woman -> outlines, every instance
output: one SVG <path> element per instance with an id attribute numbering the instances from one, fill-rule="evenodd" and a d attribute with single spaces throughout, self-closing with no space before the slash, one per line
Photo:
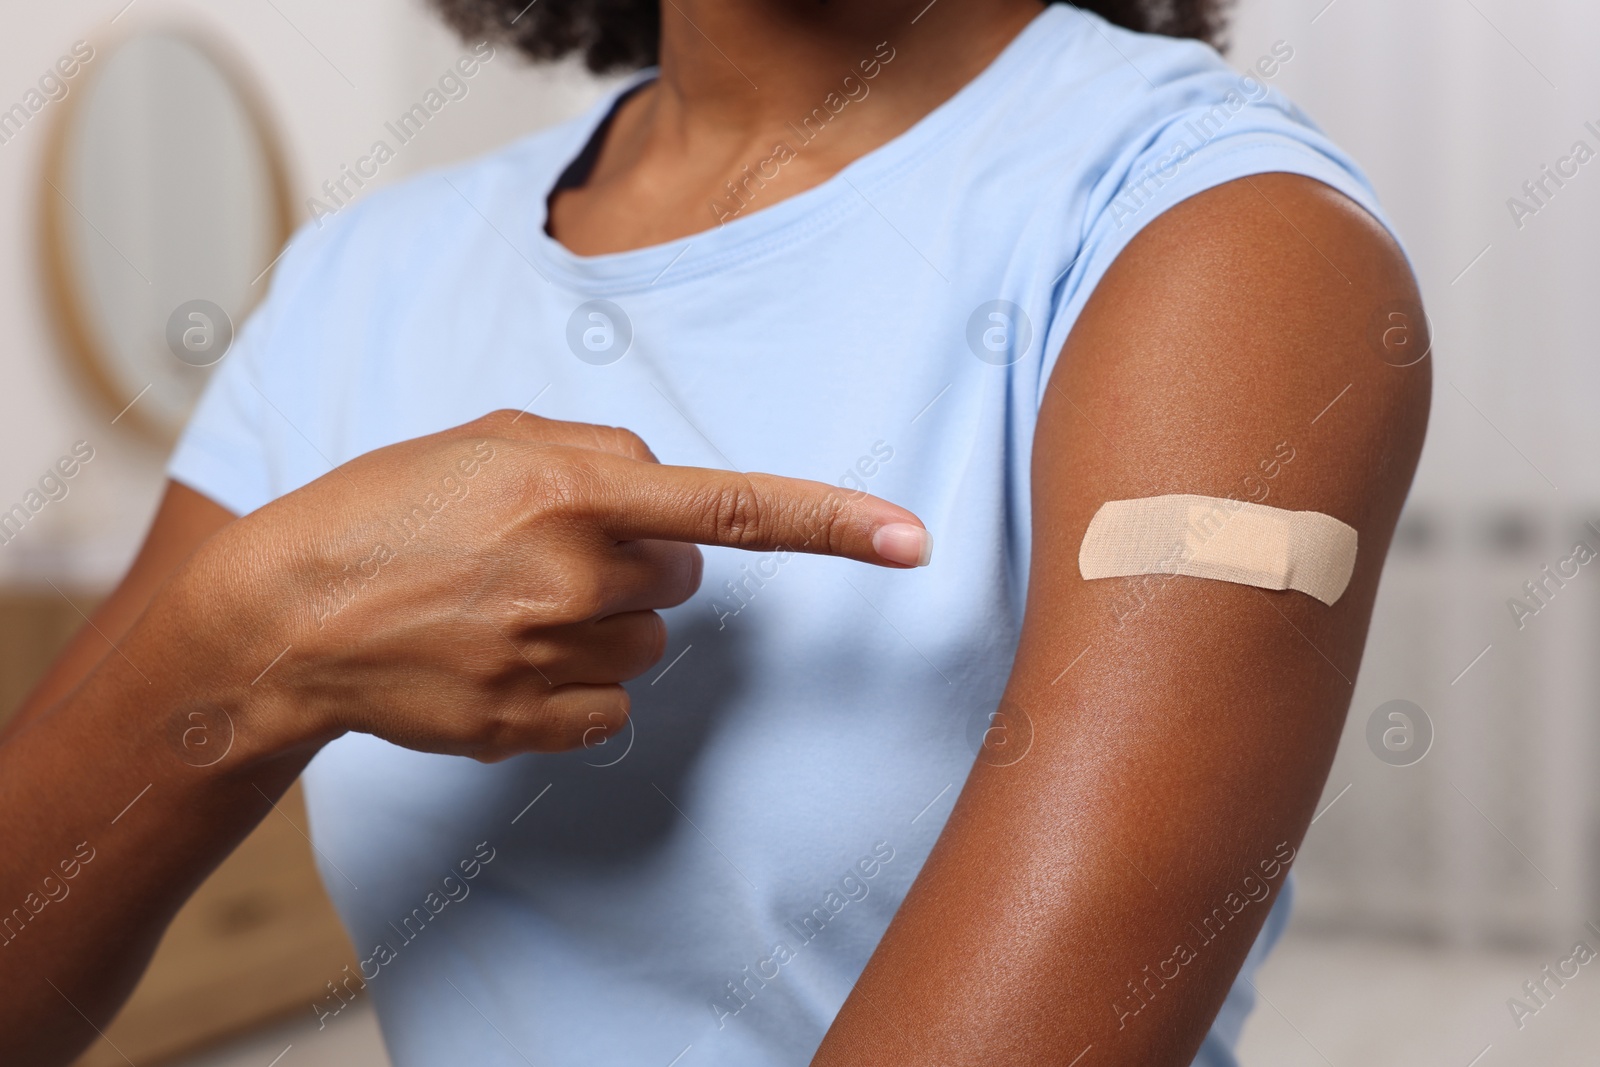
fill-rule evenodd
<path id="1" fill-rule="evenodd" d="M 173 458 L 167 496 L 129 576 L 34 694 L 1 747 L 7 901 L 32 900 L 40 877 L 87 842 L 70 898 L 8 929 L 0 1032 L 27 1064 L 65 1063 L 112 1015 L 183 899 L 303 771 L 323 876 L 362 958 L 311 1009 L 325 1025 L 360 994 L 372 996 L 396 1064 L 1231 1064 L 1256 967 L 1285 922 L 1285 879 L 1339 739 L 1385 553 L 1424 436 L 1429 364 L 1386 357 L 1419 319 L 1415 283 L 1362 175 L 1269 84 L 1294 51 L 1285 41 L 1239 77 L 1202 41 L 1220 28 L 1211 0 L 1041 6 L 1033 0 L 854 3 L 438 0 L 457 29 L 546 58 L 581 49 L 595 69 L 647 65 L 586 115 L 483 159 L 376 194 L 297 237 Z M 1192 493 L 1331 515 L 1359 532 L 1352 583 L 1331 607 L 1305 594 L 1185 576 L 1085 580 L 1076 558 L 1091 518 L 1106 501 Z"/>

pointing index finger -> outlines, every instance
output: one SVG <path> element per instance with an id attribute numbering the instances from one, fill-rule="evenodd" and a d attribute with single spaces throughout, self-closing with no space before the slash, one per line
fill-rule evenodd
<path id="1" fill-rule="evenodd" d="M 607 532 L 621 540 L 674 540 L 762 551 L 779 549 L 840 556 L 878 565 L 903 568 L 927 565 L 931 557 L 932 537 L 913 513 L 881 499 L 818 482 L 760 473 L 747 474 L 693 467 L 651 465 L 620 460 L 615 463 L 617 477 L 608 480 L 617 494 L 603 522 Z"/>

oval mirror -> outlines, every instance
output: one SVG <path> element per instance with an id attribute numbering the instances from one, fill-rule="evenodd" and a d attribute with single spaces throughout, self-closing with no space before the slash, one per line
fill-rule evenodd
<path id="1" fill-rule="evenodd" d="M 214 366 L 226 353 L 234 332 L 265 290 L 269 268 L 291 233 L 292 213 L 283 158 L 275 135 L 237 60 L 186 32 L 163 29 L 134 34 L 94 59 L 62 112 L 46 165 L 41 212 L 47 275 L 63 337 L 89 381 L 121 422 L 165 443 L 175 439 Z"/>

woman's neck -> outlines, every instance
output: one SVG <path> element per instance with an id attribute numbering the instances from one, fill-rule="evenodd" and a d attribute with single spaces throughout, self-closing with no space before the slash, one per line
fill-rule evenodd
<path id="1" fill-rule="evenodd" d="M 558 194 L 551 205 L 551 232 L 580 255 L 619 251 L 688 236 L 818 185 L 844 166 L 903 132 L 970 81 L 1043 9 L 1037 0 L 879 0 L 744 0 L 662 0 L 660 78 L 622 104 L 585 186 Z M 747 198 L 731 196 L 726 186 L 764 163 L 781 174 Z"/>

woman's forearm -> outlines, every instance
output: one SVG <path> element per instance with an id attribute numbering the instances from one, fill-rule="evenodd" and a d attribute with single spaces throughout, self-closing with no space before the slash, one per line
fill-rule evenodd
<path id="1" fill-rule="evenodd" d="M 417 750 L 493 761 L 525 752 L 573 749 L 626 724 L 629 698 L 622 685 L 662 658 L 667 632 L 657 611 L 681 604 L 698 589 L 702 565 L 696 542 L 767 551 L 788 545 L 904 569 L 928 560 L 927 535 L 913 513 L 813 481 L 660 465 L 641 440 L 624 431 L 500 411 L 461 427 L 375 450 L 233 522 L 218 508 L 192 531 L 213 530 L 133 619 L 131 586 L 113 594 L 114 614 L 130 622 L 101 636 L 116 643 L 92 667 L 85 637 L 0 742 L 0 1044 L 30 1065 L 64 1063 L 116 1009 L 131 988 L 167 922 L 201 880 L 267 812 L 321 745 L 347 730 Z M 393 519 L 425 513 L 425 529 Z"/>
<path id="2" fill-rule="evenodd" d="M 181 572 L 154 600 L 143 617 L 72 691 L 0 743 L 0 984 L 0 1042 L 13 1062 L 41 1065 L 66 1063 L 93 1040 L 128 995 L 174 913 L 207 875 L 268 812 L 320 744 L 294 733 L 271 688 L 249 684 L 276 652 L 265 628 L 248 633 L 229 621 L 242 616 L 221 587 Z"/>

